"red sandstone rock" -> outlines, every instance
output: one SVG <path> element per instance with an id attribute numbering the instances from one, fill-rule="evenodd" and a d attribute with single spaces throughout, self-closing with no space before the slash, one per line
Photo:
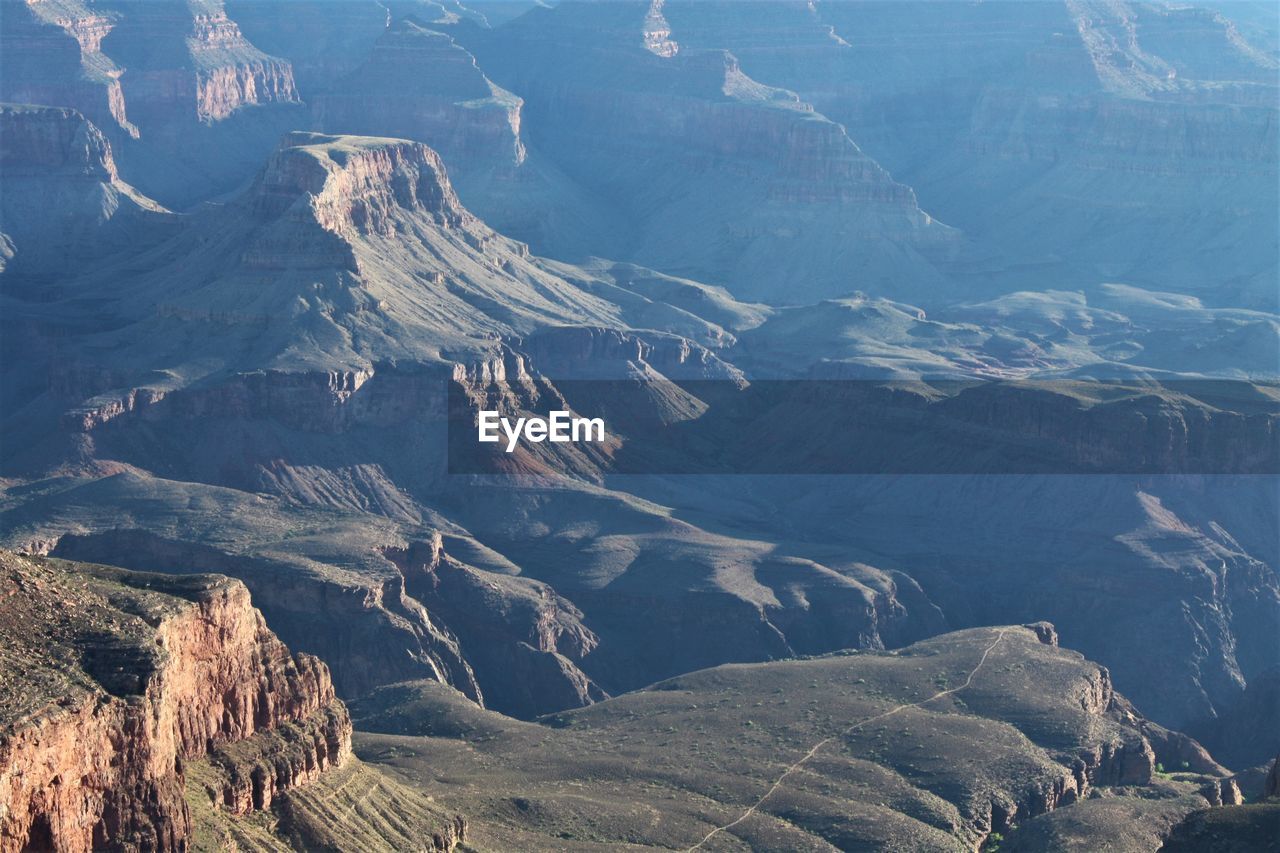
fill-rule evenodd
<path id="1" fill-rule="evenodd" d="M 327 667 L 311 655 L 292 655 L 267 627 L 242 583 L 217 576 L 170 577 L 16 556 L 0 551 L 0 568 L 16 592 L 0 601 L 7 646 L 0 673 L 0 851 L 50 846 L 69 851 L 97 849 L 181 849 L 192 827 L 183 794 L 183 760 L 220 754 L 230 745 L 270 735 L 283 744 L 273 771 L 252 770 L 251 797 L 235 804 L 255 809 L 269 806 L 271 794 L 306 781 L 350 754 L 350 724 L 344 707 L 335 698 Z"/>

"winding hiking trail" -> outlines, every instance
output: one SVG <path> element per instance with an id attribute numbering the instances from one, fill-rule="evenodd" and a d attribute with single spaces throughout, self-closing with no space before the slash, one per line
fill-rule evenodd
<path id="1" fill-rule="evenodd" d="M 998 629 L 996 638 L 984 650 L 979 660 L 961 685 L 938 692 L 922 700 L 898 705 L 882 713 L 857 721 L 844 729 L 817 742 L 803 756 L 786 768 L 761 797 L 734 820 L 726 824 L 715 827 L 696 843 L 685 849 L 685 853 L 700 849 L 716 835 L 731 829 L 753 815 L 771 795 L 775 793 L 789 775 L 800 768 L 811 759 L 825 746 L 833 741 L 844 737 L 865 725 L 889 717 L 906 709 L 919 707 L 942 697 L 958 693 L 968 688 L 977 674 L 985 664 L 990 654 L 1003 639 L 1009 628 Z"/>

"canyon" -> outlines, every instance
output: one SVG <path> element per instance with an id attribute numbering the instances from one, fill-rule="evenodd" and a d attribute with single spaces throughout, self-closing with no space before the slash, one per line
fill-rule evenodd
<path id="1" fill-rule="evenodd" d="M 238 814 L 268 807 L 272 799 L 349 758 L 351 728 L 346 709 L 335 697 L 324 663 L 308 656 L 294 657 L 267 629 L 242 584 L 209 577 L 144 576 L 99 567 L 56 564 L 2 554 L 7 588 L 1 612 L 7 631 L 5 689 L 6 724 L 0 761 L 6 807 L 0 836 L 6 849 L 90 850 L 110 844 L 150 849 L 177 849 L 192 832 L 184 791 L 183 763 L 200 759 L 226 764 L 231 774 L 226 787 L 209 793 Z M 239 762 L 226 757 L 233 744 L 240 751 Z M 275 741 L 275 755 L 264 748 Z"/>
<path id="2" fill-rule="evenodd" d="M 292 653 L 270 632 L 243 584 L 220 576 L 135 573 L 103 566 L 25 557 L 0 551 L 6 588 L 0 610 L 7 637 L 2 682 L 5 725 L 0 735 L 0 850 L 205 850 L 202 839 L 223 829 L 225 841 L 267 843 L 267 849 L 288 849 L 284 836 L 318 841 L 307 821 L 317 808 L 332 807 L 331 777 L 361 772 L 372 790 L 381 783 L 378 771 L 361 768 L 351 749 L 352 724 L 345 705 L 336 698 L 326 665 L 313 656 Z M 465 834 L 464 819 L 420 807 L 414 817 L 429 817 L 438 850 L 450 850 Z M 277 837 L 256 834 L 251 816 L 270 814 L 272 809 L 291 815 Z M 382 828 L 352 818 L 351 827 L 377 834 Z M 309 787 L 309 800 L 293 804 L 289 798 Z"/>
<path id="3" fill-rule="evenodd" d="M 209 195 L 232 190 L 243 178 L 243 172 L 254 170 L 282 132 L 295 126 L 303 108 L 289 62 L 258 51 L 244 36 L 221 2 L 148 3 L 128 0 L 4 0 L 5 48 L 0 74 L 0 101 L 72 107 L 91 120 L 116 148 L 115 153 L 141 191 L 168 207 L 186 207 Z"/>
<path id="4" fill-rule="evenodd" d="M 0 239 L 0 535 L 7 669 L 38 660 L 34 685 L 6 676 L 0 847 L 187 849 L 587 849 L 603 844 L 766 848 L 1087 849 L 1117 837 L 1130 849 L 1192 849 L 1207 836 L 1254 838 L 1274 817 L 1280 568 L 1280 430 L 1276 127 L 1280 34 L 1257 9 L 1082 3 L 922 4 L 351 0 L 0 0 Z M 526 422 L 560 412 L 605 423 L 602 442 L 475 442 L 483 412 Z"/>
<path id="5" fill-rule="evenodd" d="M 167 233 L 174 216 L 121 179 L 109 143 L 101 131 L 75 110 L 68 108 L 0 106 L 0 164 L 5 170 L 5 191 L 0 201 L 7 226 L 5 244 L 0 254 L 7 275 L 33 278 L 44 288 L 54 274 L 67 272 L 118 249 L 122 244 L 136 240 L 144 243 Z"/>
<path id="6" fill-rule="evenodd" d="M 1276 71 L 1274 28 L 1251 15 L 1262 8 L 1240 3 L 1235 19 L 1215 9 L 1140 3 L 1000 3 L 971 9 L 931 5 L 927 22 L 917 19 L 919 8 L 886 2 L 775 3 L 762 10 L 737 2 L 677 2 L 663 6 L 674 37 L 689 49 L 728 48 L 754 77 L 792 90 L 852 133 L 862 149 L 915 191 L 923 208 L 980 244 L 986 274 L 1002 279 L 1031 265 L 1039 281 L 1070 282 L 1073 289 L 1118 279 L 1274 311 L 1274 268 L 1271 261 L 1276 225 L 1275 133 Z M 1209 224 L 1182 214 L 1187 199 L 1222 193 L 1235 201 Z M 1211 286 L 1223 264 L 1241 266 L 1241 276 Z M 1247 246 L 1268 247 L 1246 260 Z"/>

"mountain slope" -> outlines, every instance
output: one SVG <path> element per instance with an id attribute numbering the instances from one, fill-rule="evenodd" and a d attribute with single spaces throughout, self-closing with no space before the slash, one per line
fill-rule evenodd
<path id="1" fill-rule="evenodd" d="M 0 232 L 7 242 L 3 270 L 11 276 L 34 276 L 47 281 L 52 275 L 69 273 L 89 260 L 145 245 L 170 231 L 173 219 L 161 205 L 144 196 L 120 178 L 109 143 L 99 129 L 73 109 L 0 104 L 0 170 L 4 177 L 4 191 L 0 198 Z"/>
<path id="2" fill-rule="evenodd" d="M 1154 800 L 1174 800 L 1183 813 L 1207 804 L 1197 789 L 1218 784 L 1223 771 L 1205 759 L 1178 781 L 1156 777 L 1156 761 L 1169 761 L 1180 741 L 1141 719 L 1113 689 L 1106 670 L 1054 645 L 1050 625 L 975 630 L 948 634 L 890 653 L 867 653 L 711 669 L 682 676 L 581 710 L 550 716 L 539 725 L 517 724 L 471 709 L 435 686 L 406 684 L 387 688 L 356 704 L 357 750 L 366 762 L 395 768 L 401 777 L 442 800 L 467 807 L 474 842 L 503 848 L 554 845 L 577 850 L 610 843 L 682 849 L 851 849 L 909 844 L 935 849 L 969 849 L 1037 815 L 1127 790 Z M 443 761 L 452 769 L 446 779 L 432 770 Z"/>
<path id="3" fill-rule="evenodd" d="M 1196 294 L 1211 304 L 1274 310 L 1277 267 L 1277 100 L 1280 53 L 1247 23 L 1262 6 L 1237 2 L 1214 8 L 1193 4 L 1058 2 L 977 4 L 672 2 L 663 5 L 675 39 L 692 49 L 730 49 L 747 72 L 764 83 L 789 88 L 846 128 L 857 144 L 917 191 L 923 207 L 974 241 L 984 262 L 957 272 L 976 275 L 975 286 L 1025 287 L 1027 280 L 1073 289 L 1110 281 Z"/>
<path id="4" fill-rule="evenodd" d="M 546 156 L 619 222 L 613 241 L 602 248 L 577 244 L 573 234 L 529 235 L 539 253 L 576 260 L 589 253 L 633 261 L 671 273 L 727 286 L 738 297 L 786 303 L 845 293 L 858 287 L 893 293 L 932 291 L 946 286 L 934 264 L 960 248 L 957 233 L 921 211 L 910 188 L 898 183 L 851 141 L 844 130 L 790 92 L 759 83 L 743 72 L 734 56 L 721 50 L 650 51 L 644 42 L 646 3 L 572 4 L 536 10 L 490 32 L 460 25 L 453 34 L 477 56 L 484 72 L 525 100 L 524 129 L 531 155 Z M 478 201 L 474 204 L 500 227 L 506 227 Z"/>

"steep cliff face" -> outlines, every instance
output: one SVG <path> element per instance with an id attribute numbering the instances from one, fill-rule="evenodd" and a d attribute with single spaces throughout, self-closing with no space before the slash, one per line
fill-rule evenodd
<path id="1" fill-rule="evenodd" d="M 580 668 L 600 640 L 582 621 L 583 613 L 546 584 L 524 578 L 482 572 L 446 554 L 440 534 L 428 541 L 411 543 L 406 547 L 388 547 L 382 552 L 404 574 L 407 591 L 454 631 L 485 689 L 486 705 L 498 711 L 528 718 L 566 708 L 579 707 L 608 697 Z"/>
<path id="2" fill-rule="evenodd" d="M 22 676 L 4 678 L 4 729 L 0 744 L 0 846 L 6 850 L 50 846 L 60 849 L 181 849 L 192 828 L 183 793 L 183 763 L 210 755 L 216 759 L 268 737 L 290 742 L 289 758 L 272 773 L 252 769 L 248 798 L 230 787 L 225 800 L 241 809 L 267 807 L 273 795 L 343 762 L 350 751 L 350 724 L 344 707 L 336 700 L 326 666 L 312 656 L 292 654 L 266 627 L 242 583 L 218 577 L 142 575 L 103 567 L 24 558 L 3 551 L 0 558 L 8 591 L 0 605 L 9 647 L 5 668 L 21 667 Z"/>
<path id="3" fill-rule="evenodd" d="M 124 178 L 170 208 L 180 209 L 238 187 L 251 177 L 283 132 L 307 125 L 289 62 L 266 54 L 248 42 L 217 0 L 4 0 L 0 58 L 0 100 L 75 108 L 92 120 L 111 141 Z"/>
<path id="4" fill-rule="evenodd" d="M 414 361 L 439 361 L 443 350 L 491 346 L 495 337 L 549 322 L 613 321 L 619 309 L 557 277 L 530 257 L 526 246 L 497 234 L 462 207 L 437 153 L 421 143 L 379 138 L 293 133 L 286 136 L 251 186 L 230 205 L 205 211 L 199 230 L 220 235 L 212 240 L 190 233 L 171 247 L 174 258 L 186 267 L 197 258 L 209 277 L 176 288 L 163 267 L 138 277 L 123 309 L 148 325 L 217 327 L 258 340 L 251 370 L 265 365 L 259 356 L 275 349 L 274 366 L 286 370 L 366 370 L 373 361 L 392 357 Z M 131 348 L 146 362 L 157 356 L 140 350 L 164 343 L 161 337 L 146 343 L 133 334 Z M 190 351 L 165 357 L 190 358 Z"/>
<path id="5" fill-rule="evenodd" d="M 278 798 L 292 790 L 320 778 L 322 774 L 345 763 L 351 756 L 351 723 L 344 706 L 339 702 L 330 702 L 326 707 L 306 717 L 281 723 L 264 732 L 216 747 L 209 752 L 206 759 L 214 769 L 216 782 L 206 781 L 204 787 L 212 801 L 234 815 L 242 815 L 271 808 Z"/>
<path id="6" fill-rule="evenodd" d="M 120 179 L 109 142 L 100 130 L 74 109 L 0 105 L 0 169 L 4 173 L 5 190 L 0 199 L 0 229 L 11 241 L 8 261 L 0 268 L 38 277 L 68 272 L 89 259 L 128 249 L 130 243 L 147 245 L 170 232 L 174 220 L 162 207 Z"/>
<path id="7" fill-rule="evenodd" d="M 715 352 L 680 336 L 655 332 L 639 334 L 616 329 L 584 327 L 560 327 L 537 331 L 514 344 L 544 376 L 569 380 L 657 378 L 663 376 L 675 380 L 719 380 L 735 383 L 744 383 L 741 371 L 718 357 Z"/>
<path id="8" fill-rule="evenodd" d="M 475 59 L 447 35 L 423 27 L 408 19 L 397 22 L 376 42 L 366 62 L 312 101 L 315 123 L 327 132 L 399 137 L 425 142 L 442 155 L 454 179 L 465 183 L 471 174 L 480 170 L 489 177 L 509 173 L 524 161 L 526 152 L 520 135 L 522 100 L 493 83 L 477 68 Z"/>
<path id="9" fill-rule="evenodd" d="M 765 83 L 790 88 L 845 127 L 862 148 L 916 190 L 925 209 L 958 228 L 987 251 L 990 272 L 1034 258 L 1047 276 L 1089 287 L 1118 278 L 1220 298 L 1229 287 L 1232 299 L 1274 310 L 1274 250 L 1265 249 L 1276 226 L 1276 53 L 1234 20 L 1244 8 L 1165 7 L 1156 4 L 1072 2 L 927 7 L 884 3 L 718 3 L 670 1 L 663 8 L 675 37 L 688 50 L 720 48 L 735 52 L 747 73 Z M 1232 198 L 1206 219 L 1185 209 L 1188 198 Z"/>
<path id="10" fill-rule="evenodd" d="M 0 111 L 5 123 L 5 131 L 0 144 L 0 162 L 7 178 L 24 177 L 46 173 L 56 176 L 80 176 L 94 179 L 100 183 L 115 183 L 119 178 L 109 143 L 99 130 L 74 110 L 66 108 L 36 107 L 5 105 Z"/>
<path id="11" fill-rule="evenodd" d="M 237 24 L 228 18 L 221 0 L 211 2 L 114 0 L 107 6 L 117 11 L 118 23 L 103 44 L 103 50 L 126 68 L 120 78 L 126 100 L 143 134 L 186 116 L 209 123 L 224 119 L 244 105 L 296 102 L 299 98 L 288 62 L 265 54 L 245 40 Z"/>
<path id="12" fill-rule="evenodd" d="M 574 233 L 581 245 L 592 244 L 600 254 L 619 236 L 613 229 L 617 215 L 589 199 L 590 193 L 557 167 L 556 158 L 527 149 L 524 130 L 525 100 L 493 82 L 461 40 L 460 26 L 470 33 L 475 29 L 473 22 L 459 23 L 459 17 L 471 14 L 460 7 L 436 16 L 438 5 L 408 3 L 387 5 L 395 17 L 376 42 L 358 54 L 339 53 L 344 59 L 323 62 L 329 79 L 310 99 L 314 126 L 330 132 L 400 137 L 423 141 L 440 152 L 463 199 L 477 213 L 501 232 L 525 241 Z M 305 46 L 286 45 L 287 56 L 305 56 Z M 550 243 L 538 242 L 543 251 Z"/>
<path id="13" fill-rule="evenodd" d="M 5 48 L 3 96 L 6 100 L 73 106 L 110 128 L 133 136 L 153 130 L 189 115 L 201 121 L 219 121 L 245 105 L 296 102 L 298 97 L 289 62 L 266 55 L 245 40 L 237 24 L 227 16 L 221 0 L 208 2 L 115 0 L 93 3 L 77 0 L 5 0 Z"/>
<path id="14" fill-rule="evenodd" d="M 310 208 L 305 213 L 323 229 L 340 235 L 353 230 L 364 236 L 390 236 L 394 230 L 393 217 L 423 214 L 442 227 L 457 227 L 474 221 L 462 207 L 445 174 L 439 155 L 425 146 L 391 140 L 328 137 L 306 133 L 290 134 L 268 162 L 253 197 L 256 212 L 266 218 L 276 218 L 298 203 Z"/>
<path id="15" fill-rule="evenodd" d="M 0 100 L 29 104 L 49 104 L 75 108 L 103 127 L 136 136 L 138 130 L 128 119 L 120 78 L 124 70 L 102 52 L 102 41 L 118 23 L 118 15 L 109 10 L 78 0 L 5 0 L 0 6 L 4 23 L 0 35 Z"/>
<path id="16" fill-rule="evenodd" d="M 939 283 L 935 262 L 960 249 L 959 235 L 921 210 L 911 189 L 897 182 L 849 138 L 844 129 L 789 92 L 752 79 L 724 49 L 675 50 L 662 25 L 663 4 L 613 3 L 538 10 L 488 35 L 456 30 L 487 74 L 525 99 L 529 149 L 554 160 L 560 171 L 624 222 L 610 255 L 730 287 L 736 294 L 784 302 L 843 292 L 856 285 L 904 288 L 904 281 Z M 576 257 L 601 250 L 575 244 L 573 233 L 539 239 L 534 248 L 553 256 Z M 778 264 L 782 256 L 805 259 L 803 263 Z"/>
<path id="17" fill-rule="evenodd" d="M 375 43 L 386 30 L 392 18 L 388 5 L 380 0 L 297 0 L 284 4 L 269 0 L 226 0 L 228 16 L 239 23 L 247 39 L 268 54 L 286 59 L 292 65 L 297 86 L 304 99 L 311 100 L 364 62 Z"/>
<path id="18" fill-rule="evenodd" d="M 144 571 L 184 565 L 231 574 L 244 582 L 277 631 L 294 646 L 319 654 L 331 662 L 338 691 L 350 699 L 381 685 L 416 679 L 440 680 L 479 704 L 525 718 L 601 700 L 607 696 L 581 668 L 600 640 L 583 622 L 582 612 L 547 585 L 527 578 L 478 569 L 444 553 L 440 538 L 382 547 L 381 552 L 395 567 L 385 578 L 364 577 L 361 584 L 307 575 L 291 565 L 164 540 L 138 530 L 62 538 L 53 553 L 79 560 L 118 559 Z M 253 772 L 261 765 L 267 778 L 303 776 L 312 770 L 273 737 L 258 752 L 264 753 L 218 785 L 216 799 L 237 810 L 271 792 L 269 788 L 250 787 Z M 250 746 L 236 746 L 235 753 L 255 752 Z M 291 737 L 293 741 L 313 736 L 305 733 Z M 215 757 L 214 765 L 228 763 Z"/>
<path id="19" fill-rule="evenodd" d="M 481 703 L 484 697 L 455 635 L 406 591 L 404 577 L 395 571 L 359 578 L 323 577 L 289 561 L 274 562 L 260 557 L 230 554 L 211 548 L 162 538 L 141 530 L 104 532 L 98 535 L 62 537 L 53 553 L 79 560 L 116 560 L 134 568 L 159 571 L 168 567 L 190 566 L 235 576 L 248 587 L 275 627 L 295 647 L 307 649 L 331 662 L 338 691 L 349 698 L 384 683 L 425 677 L 449 684 L 468 697 Z"/>

